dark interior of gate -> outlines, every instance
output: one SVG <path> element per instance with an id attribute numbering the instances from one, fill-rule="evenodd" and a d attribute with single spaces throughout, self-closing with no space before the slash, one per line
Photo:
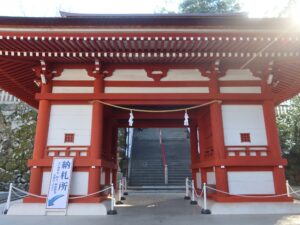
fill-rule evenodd
<path id="1" fill-rule="evenodd" d="M 128 176 L 129 178 L 129 184 L 132 188 L 153 189 L 161 189 L 165 188 L 174 189 L 179 188 L 183 189 L 185 184 L 185 177 L 191 177 L 190 166 L 190 146 L 189 131 L 185 128 L 139 128 L 134 130 L 130 155 Z"/>
<path id="2" fill-rule="evenodd" d="M 185 105 L 157 106 L 146 106 L 137 105 L 133 106 L 125 106 L 133 110 L 133 126 L 129 127 L 128 122 L 130 115 L 130 111 L 122 109 L 111 109 L 107 108 L 107 114 L 112 115 L 119 128 L 126 128 L 127 131 L 125 153 L 119 155 L 119 163 L 120 169 L 127 178 L 131 189 L 141 190 L 150 189 L 161 190 L 165 189 L 182 190 L 184 187 L 186 177 L 195 179 L 195 185 L 201 188 L 201 179 L 199 163 L 204 161 L 213 157 L 209 106 L 200 106 L 198 108 L 187 111 L 188 119 L 187 125 L 185 122 L 185 109 L 190 107 Z M 134 109 L 145 110 L 145 112 L 135 112 Z M 168 110 L 165 112 L 159 112 L 163 110 Z"/>

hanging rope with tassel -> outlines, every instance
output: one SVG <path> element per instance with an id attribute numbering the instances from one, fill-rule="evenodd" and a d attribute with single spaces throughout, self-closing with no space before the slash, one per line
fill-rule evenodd
<path id="1" fill-rule="evenodd" d="M 89 103 L 91 103 L 98 102 L 104 105 L 110 106 L 111 107 L 120 109 L 130 111 L 128 123 L 131 128 L 133 125 L 134 119 L 133 112 L 137 112 L 154 113 L 169 113 L 176 112 L 185 111 L 184 118 L 184 126 L 189 126 L 189 116 L 187 111 L 190 110 L 199 108 L 212 104 L 216 102 L 220 104 L 223 101 L 219 100 L 213 100 L 203 104 L 189 107 L 176 109 L 162 110 L 158 110 L 140 109 L 132 108 L 116 105 L 99 100 L 94 100 Z"/>
<path id="2" fill-rule="evenodd" d="M 189 107 L 183 108 L 174 109 L 160 110 L 156 110 L 142 109 L 132 108 L 116 105 L 106 102 L 99 100 L 92 100 L 94 101 L 90 101 L 90 103 L 98 102 L 104 105 L 110 106 L 111 107 L 125 110 L 133 112 L 137 112 L 154 113 L 168 113 L 175 112 L 186 111 L 203 107 L 217 102 L 218 103 L 222 103 L 222 101 L 220 100 L 213 100 L 202 104 Z"/>

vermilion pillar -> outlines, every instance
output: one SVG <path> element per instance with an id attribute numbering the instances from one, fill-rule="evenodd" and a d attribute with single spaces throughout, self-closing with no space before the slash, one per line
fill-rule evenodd
<path id="1" fill-rule="evenodd" d="M 205 146 L 206 139 L 205 135 L 206 129 L 205 130 L 204 120 L 203 116 L 202 116 L 198 118 L 199 135 L 199 139 L 200 151 L 199 159 L 198 163 L 204 160 Z"/>
<path id="2" fill-rule="evenodd" d="M 287 191 L 285 181 L 285 171 L 283 166 L 275 166 L 273 170 L 274 185 L 275 189 L 275 194 L 283 194 L 287 193 Z"/>
<path id="3" fill-rule="evenodd" d="M 263 106 L 264 116 L 266 131 L 267 138 L 269 149 L 269 154 L 272 158 L 279 159 L 281 158 L 281 149 L 279 139 L 278 131 L 276 123 L 275 108 L 274 102 L 270 100 L 266 100 L 268 101 L 264 101 Z M 282 194 L 286 193 L 285 176 L 284 168 L 283 165 L 278 165 L 273 168 L 273 176 L 274 180 L 275 192 L 277 194 Z"/>
<path id="4" fill-rule="evenodd" d="M 107 124 L 107 129 L 105 133 L 106 133 L 107 145 L 106 144 L 107 160 L 110 162 L 112 162 L 112 149 L 113 145 L 112 140 L 113 142 L 112 134 L 113 136 L 112 127 L 112 123 L 110 119 Z M 111 170 L 110 168 L 106 168 L 105 171 L 105 183 L 106 185 L 110 185 L 110 176 Z"/>
<path id="5" fill-rule="evenodd" d="M 198 153 L 197 132 L 197 126 L 193 124 L 190 127 L 190 138 L 191 156 L 191 161 L 192 165 L 198 163 Z M 192 171 L 192 177 L 196 182 L 196 172 L 197 172 L 194 168 Z"/>
<path id="6" fill-rule="evenodd" d="M 221 108 L 221 104 L 217 102 L 215 102 L 210 105 L 211 130 L 212 132 L 212 142 L 214 153 L 214 158 L 217 159 L 224 159 L 225 157 L 224 139 L 223 126 L 222 115 Z"/>
<path id="7" fill-rule="evenodd" d="M 112 132 L 112 161 L 117 167 L 117 156 L 118 140 L 118 127 L 114 126 L 113 125 Z M 115 189 L 117 186 L 116 187 L 117 183 L 117 169 L 113 169 L 112 172 L 112 184 L 113 182 Z"/>
<path id="8" fill-rule="evenodd" d="M 40 100 L 39 105 L 38 115 L 36 129 L 34 144 L 33 156 L 33 160 L 34 160 L 38 161 L 43 159 L 46 148 L 47 142 L 49 124 L 50 114 L 50 110 L 51 106 L 49 101 L 47 100 Z M 35 194 L 40 195 L 41 193 L 42 177 L 42 168 L 35 166 L 34 165 L 31 169 L 30 183 L 29 188 L 29 192 Z M 46 84 L 42 84 L 41 90 L 41 94 L 45 94 L 51 92 L 51 88 L 52 86 L 50 82 Z"/>
<path id="9" fill-rule="evenodd" d="M 267 138 L 269 149 L 269 155 L 275 158 L 281 158 L 281 149 L 279 139 L 278 131 L 276 123 L 275 108 L 273 101 L 269 100 L 268 101 L 264 101 L 263 106 L 264 116 L 266 131 Z"/>
<path id="10" fill-rule="evenodd" d="M 220 160 L 225 158 L 224 134 L 223 129 L 222 113 L 221 108 L 221 104 L 217 102 L 216 102 L 212 104 L 211 103 L 210 108 L 211 126 L 212 134 L 212 142 L 214 153 L 214 160 Z M 227 172 L 225 167 L 222 168 L 221 166 L 216 166 L 215 168 L 216 184 L 216 189 L 228 192 L 227 176 Z M 219 193 L 218 193 L 218 195 L 223 195 Z"/>
<path id="11" fill-rule="evenodd" d="M 90 158 L 90 159 L 94 160 L 101 159 L 103 143 L 103 106 L 102 104 L 98 102 L 94 102 L 93 105 L 92 120 L 91 137 Z M 100 187 L 100 167 L 92 165 L 91 166 L 89 170 L 89 176 L 88 193 L 91 193 L 99 191 Z M 103 79 L 97 76 L 94 82 L 94 91 L 95 93 L 99 93 L 103 92 Z"/>

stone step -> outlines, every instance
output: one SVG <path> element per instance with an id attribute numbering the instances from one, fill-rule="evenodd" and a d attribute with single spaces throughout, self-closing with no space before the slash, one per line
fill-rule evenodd
<path id="1" fill-rule="evenodd" d="M 131 164 L 131 176 L 129 180 L 129 184 L 139 186 L 164 185 L 164 168 L 162 159 L 161 146 L 159 142 L 159 129 L 143 129 L 139 130 L 135 129 L 134 133 Z M 185 177 L 191 177 L 190 166 L 190 144 L 186 129 L 178 128 L 175 129 L 163 128 L 162 133 L 166 159 L 168 167 L 169 184 L 177 186 L 181 186 L 185 184 Z"/>

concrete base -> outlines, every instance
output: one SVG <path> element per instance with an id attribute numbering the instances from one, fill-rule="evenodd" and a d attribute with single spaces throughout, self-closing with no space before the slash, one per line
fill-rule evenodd
<path id="1" fill-rule="evenodd" d="M 300 203 L 299 201 L 289 202 L 255 202 L 233 203 L 221 203 L 208 200 L 207 204 L 207 208 L 211 211 L 211 214 L 216 214 L 214 215 L 221 214 L 275 214 L 299 214 L 300 210 Z M 202 208 L 203 206 L 203 199 L 199 200 L 198 199 L 198 203 Z"/>
<path id="2" fill-rule="evenodd" d="M 16 203 L 12 203 L 12 204 L 7 214 L 8 215 L 60 215 L 64 216 L 66 212 L 62 211 L 55 211 L 51 210 L 46 212 L 44 203 L 23 203 L 20 202 Z M 107 208 L 105 203 L 69 203 L 66 215 L 107 215 Z"/>

